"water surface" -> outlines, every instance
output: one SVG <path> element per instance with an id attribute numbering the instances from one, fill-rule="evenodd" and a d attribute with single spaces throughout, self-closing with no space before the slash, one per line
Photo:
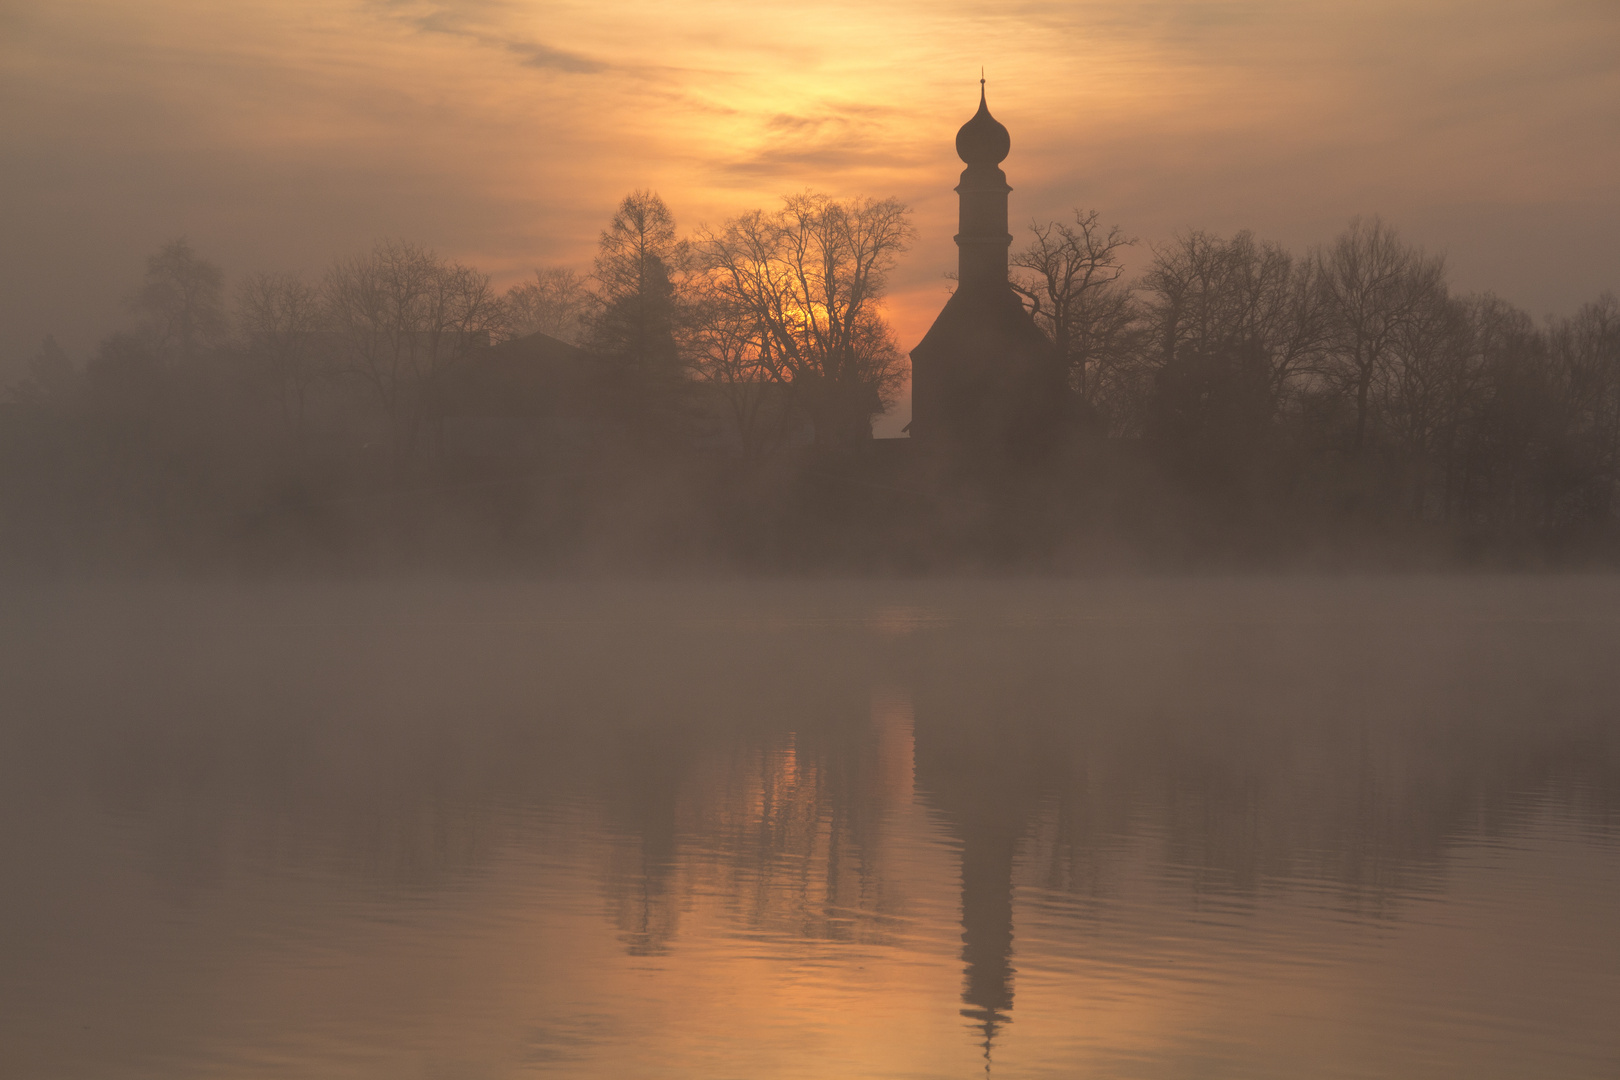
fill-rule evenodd
<path id="1" fill-rule="evenodd" d="M 1620 1058 L 1620 582 L 1606 578 L 1385 580 L 882 583 L 434 583 L 9 586 L 0 618 L 0 1075 L 43 1078 L 952 1077 L 1613 1077 Z"/>

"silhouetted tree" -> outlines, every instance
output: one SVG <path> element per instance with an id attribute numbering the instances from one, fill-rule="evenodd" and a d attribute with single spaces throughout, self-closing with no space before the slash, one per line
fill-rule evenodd
<path id="1" fill-rule="evenodd" d="M 1299 385 L 1316 369 L 1325 333 L 1320 294 L 1312 268 L 1276 245 L 1259 243 L 1246 231 L 1227 239 L 1194 230 L 1158 250 L 1140 285 L 1145 304 L 1142 374 L 1137 381 L 1144 437 L 1163 467 L 1185 485 L 1225 501 L 1228 510 L 1250 503 L 1260 484 L 1284 470 L 1279 422 Z"/>
<path id="2" fill-rule="evenodd" d="M 1194 230 L 1159 250 L 1141 285 L 1148 292 L 1153 349 L 1160 364 L 1187 350 L 1206 356 L 1238 350 L 1263 357 L 1269 368 L 1272 394 L 1279 402 L 1298 378 L 1314 370 L 1326 341 L 1328 327 L 1314 266 L 1296 259 L 1277 244 L 1261 244 L 1246 230 L 1227 240 Z"/>
<path id="3" fill-rule="evenodd" d="M 1203 494 L 1218 497 L 1230 504 L 1235 497 L 1247 501 L 1252 483 L 1260 478 L 1272 446 L 1271 439 L 1275 408 L 1269 359 L 1257 343 L 1238 340 L 1210 346 L 1207 351 L 1194 347 L 1181 348 L 1157 370 L 1145 420 L 1145 438 L 1172 476 Z"/>
<path id="4" fill-rule="evenodd" d="M 1490 300 L 1472 306 L 1447 296 L 1443 289 L 1428 290 L 1391 332 L 1384 351 L 1386 360 L 1373 370 L 1369 401 L 1389 444 L 1384 448 L 1395 485 L 1405 487 L 1404 499 L 1395 491 L 1397 505 L 1403 502 L 1415 518 L 1448 516 L 1448 498 L 1459 435 L 1483 403 L 1488 368 L 1474 327 L 1506 311 Z"/>
<path id="5" fill-rule="evenodd" d="M 181 238 L 167 244 L 148 260 L 144 282 L 131 301 L 139 318 L 142 332 L 162 351 L 184 362 L 192 361 L 201 349 L 222 343 L 229 328 L 223 300 L 223 273 L 218 267 L 197 257 L 187 239 Z"/>
<path id="6" fill-rule="evenodd" d="M 1330 321 L 1329 357 L 1333 376 L 1354 402 L 1354 424 L 1350 440 L 1351 452 L 1359 453 L 1366 443 L 1373 388 L 1401 339 L 1445 294 L 1444 261 L 1402 243 L 1394 230 L 1375 217 L 1369 221 L 1357 218 L 1317 260 Z"/>
<path id="7" fill-rule="evenodd" d="M 1549 360 L 1563 399 L 1562 421 L 1572 449 L 1579 462 L 1580 483 L 1574 496 L 1586 521 L 1609 526 L 1616 520 L 1616 497 L 1620 482 L 1620 301 L 1612 294 L 1605 294 L 1595 302 L 1584 305 L 1574 316 L 1556 321 L 1549 327 Z"/>
<path id="8" fill-rule="evenodd" d="M 675 338 L 680 320 L 678 287 L 689 257 L 688 245 L 677 238 L 674 218 L 657 193 L 638 190 L 623 198 L 608 228 L 601 234 L 594 275 L 599 293 L 599 306 L 591 322 L 590 339 L 595 351 L 646 377 L 670 378 L 679 374 L 681 362 Z"/>
<path id="9" fill-rule="evenodd" d="M 435 379 L 478 344 L 485 344 L 506 326 L 506 310 L 483 273 L 406 242 L 382 241 L 369 253 L 337 262 L 328 273 L 321 287 L 329 324 L 337 338 L 341 364 L 371 390 L 391 423 L 396 464 L 412 458 L 423 426 L 430 414 L 429 391 Z"/>
<path id="10" fill-rule="evenodd" d="M 1106 395 L 1106 386 L 1132 355 L 1138 316 L 1132 289 L 1121 280 L 1124 270 L 1119 251 L 1137 243 L 1114 225 L 1104 230 L 1097 211 L 1076 211 L 1074 226 L 1062 222 L 1032 223 L 1033 242 L 1010 259 L 1012 285 L 1025 298 L 1038 325 L 1046 331 L 1069 367 L 1071 383 L 1082 402 L 1095 408 Z"/>
<path id="11" fill-rule="evenodd" d="M 1468 302 L 1473 360 L 1481 369 L 1481 395 L 1472 412 L 1465 464 L 1467 510 L 1474 523 L 1486 525 L 1499 535 L 1524 540 L 1564 525 L 1561 503 L 1572 488 L 1569 433 L 1561 394 L 1547 360 L 1546 341 L 1528 315 L 1488 295 Z"/>
<path id="12" fill-rule="evenodd" d="M 533 278 L 510 288 L 504 297 L 509 310 L 511 334 L 518 335 L 540 332 L 572 344 L 579 344 L 584 340 L 590 320 L 595 313 L 596 303 L 586 278 L 571 269 L 559 267 L 535 269 Z"/>
<path id="13" fill-rule="evenodd" d="M 750 362 L 758 372 L 791 388 L 814 422 L 817 444 L 824 448 L 847 447 L 869 436 L 871 418 L 885 409 L 904 377 L 900 353 L 878 309 L 886 288 L 887 275 L 912 236 L 907 207 L 895 200 L 854 199 L 839 201 L 816 193 L 787 196 L 775 213 L 757 211 L 729 220 L 720 232 L 702 235 L 702 254 L 711 298 L 741 325 L 750 327 L 758 348 Z"/>
<path id="14" fill-rule="evenodd" d="M 309 395 L 315 385 L 329 374 L 330 355 L 328 339 L 320 335 L 327 318 L 320 290 L 289 274 L 257 273 L 243 280 L 237 291 L 237 320 L 249 354 L 272 386 L 280 413 L 289 428 L 298 433 L 304 429 Z"/>
<path id="15" fill-rule="evenodd" d="M 683 343 L 694 377 L 715 387 L 724 400 L 735 428 L 742 457 L 757 458 L 774 436 L 780 436 L 791 414 L 789 401 L 782 395 L 792 384 L 780 382 L 766 360 L 772 355 L 769 332 L 762 322 L 716 287 L 712 278 L 703 277 L 696 280 L 691 298 L 691 316 Z"/>
<path id="16" fill-rule="evenodd" d="M 12 399 L 25 406 L 38 408 L 59 405 L 70 398 L 78 387 L 78 375 L 71 360 L 53 336 L 49 335 L 43 340 L 40 350 L 29 362 L 22 380 L 10 388 L 9 393 Z"/>

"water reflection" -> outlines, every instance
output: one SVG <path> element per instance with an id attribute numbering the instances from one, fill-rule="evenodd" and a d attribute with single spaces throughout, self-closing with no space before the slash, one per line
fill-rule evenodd
<path id="1" fill-rule="evenodd" d="M 990 1063 L 997 1029 L 1009 1020 L 1013 1002 L 1013 880 L 1015 851 L 1037 809 L 1050 770 L 1025 718 L 1009 715 L 994 707 L 984 713 L 950 708 L 951 698 L 927 700 L 917 723 L 917 784 L 960 848 L 961 907 L 964 1015 L 979 1024 L 986 1064 Z"/>
<path id="2" fill-rule="evenodd" d="M 1086 1068 L 1121 1075 L 1604 1075 L 1620 1054 L 1605 1018 L 1620 1001 L 1620 940 L 1608 899 L 1620 884 L 1620 680 L 1612 582 L 893 586 L 877 601 L 865 587 L 436 587 L 23 595 L 6 618 L 0 852 L 14 879 L 0 903 L 0 1072 L 34 1075 L 290 1075 L 847 1076 L 1071 1075 Z"/>

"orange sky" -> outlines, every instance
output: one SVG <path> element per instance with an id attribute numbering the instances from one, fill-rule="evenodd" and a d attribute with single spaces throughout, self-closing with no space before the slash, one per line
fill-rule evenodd
<path id="1" fill-rule="evenodd" d="M 1492 289 L 1538 313 L 1567 310 L 1620 284 L 1620 11 L 1614 0 L 1172 0 L 1151 2 L 861 3 L 623 2 L 344 0 L 0 0 L 0 372 L 5 377 L 50 332 L 78 353 L 115 325 L 146 253 L 181 233 L 233 275 L 263 267 L 318 273 L 330 260 L 386 235 L 418 240 L 512 280 L 537 263 L 585 265 L 611 206 L 631 187 L 656 188 L 688 228 L 806 189 L 902 198 L 914 207 L 920 239 L 896 275 L 893 314 L 904 346 L 916 342 L 944 295 L 943 272 L 954 263 L 954 129 L 971 114 L 983 63 L 994 113 L 1012 130 L 1013 223 L 1092 206 L 1150 244 L 1184 228 L 1249 229 L 1299 248 L 1328 238 L 1355 213 L 1383 213 L 1411 239 L 1448 254 L 1460 289 Z"/>

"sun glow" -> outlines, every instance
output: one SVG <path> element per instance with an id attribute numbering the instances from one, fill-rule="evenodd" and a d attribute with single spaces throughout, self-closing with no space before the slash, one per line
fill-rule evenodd
<path id="1" fill-rule="evenodd" d="M 727 0 L 684 5 L 486 0 L 477 4 L 165 0 L 134 6 L 109 0 L 13 5 L 0 38 L 0 62 L 15 90 L 0 125 L 13 157 L 10 205 L 33 207 L 10 246 L 19 287 L 0 304 L 28 349 L 49 331 L 86 348 L 101 327 L 73 325 L 54 297 L 94 295 L 115 319 L 131 265 L 182 233 L 234 275 L 263 268 L 314 271 L 385 236 L 407 238 L 491 271 L 503 287 L 538 265 L 588 266 L 597 234 L 618 198 L 635 187 L 658 190 L 684 230 L 776 204 L 785 192 L 896 197 L 913 208 L 918 238 L 893 278 L 890 310 L 902 348 L 915 344 L 943 297 L 955 226 L 953 131 L 971 113 L 983 65 L 994 112 L 1012 131 L 1013 226 L 1090 206 L 1149 241 L 1190 225 L 1224 231 L 1247 227 L 1296 246 L 1326 238 L 1356 212 L 1380 212 L 1430 247 L 1478 250 L 1499 276 L 1481 284 L 1570 306 L 1613 283 L 1620 214 L 1606 194 L 1620 160 L 1607 104 L 1620 99 L 1620 22 L 1605 5 L 1490 0 L 1459 23 L 1457 0 L 1347 5 L 1321 0 L 1035 5 L 1011 11 L 968 3 L 816 4 L 787 19 L 777 9 Z M 1498 226 L 1518 206 L 1534 206 L 1567 243 L 1542 255 Z M 111 254 L 87 269 L 88 250 Z"/>

